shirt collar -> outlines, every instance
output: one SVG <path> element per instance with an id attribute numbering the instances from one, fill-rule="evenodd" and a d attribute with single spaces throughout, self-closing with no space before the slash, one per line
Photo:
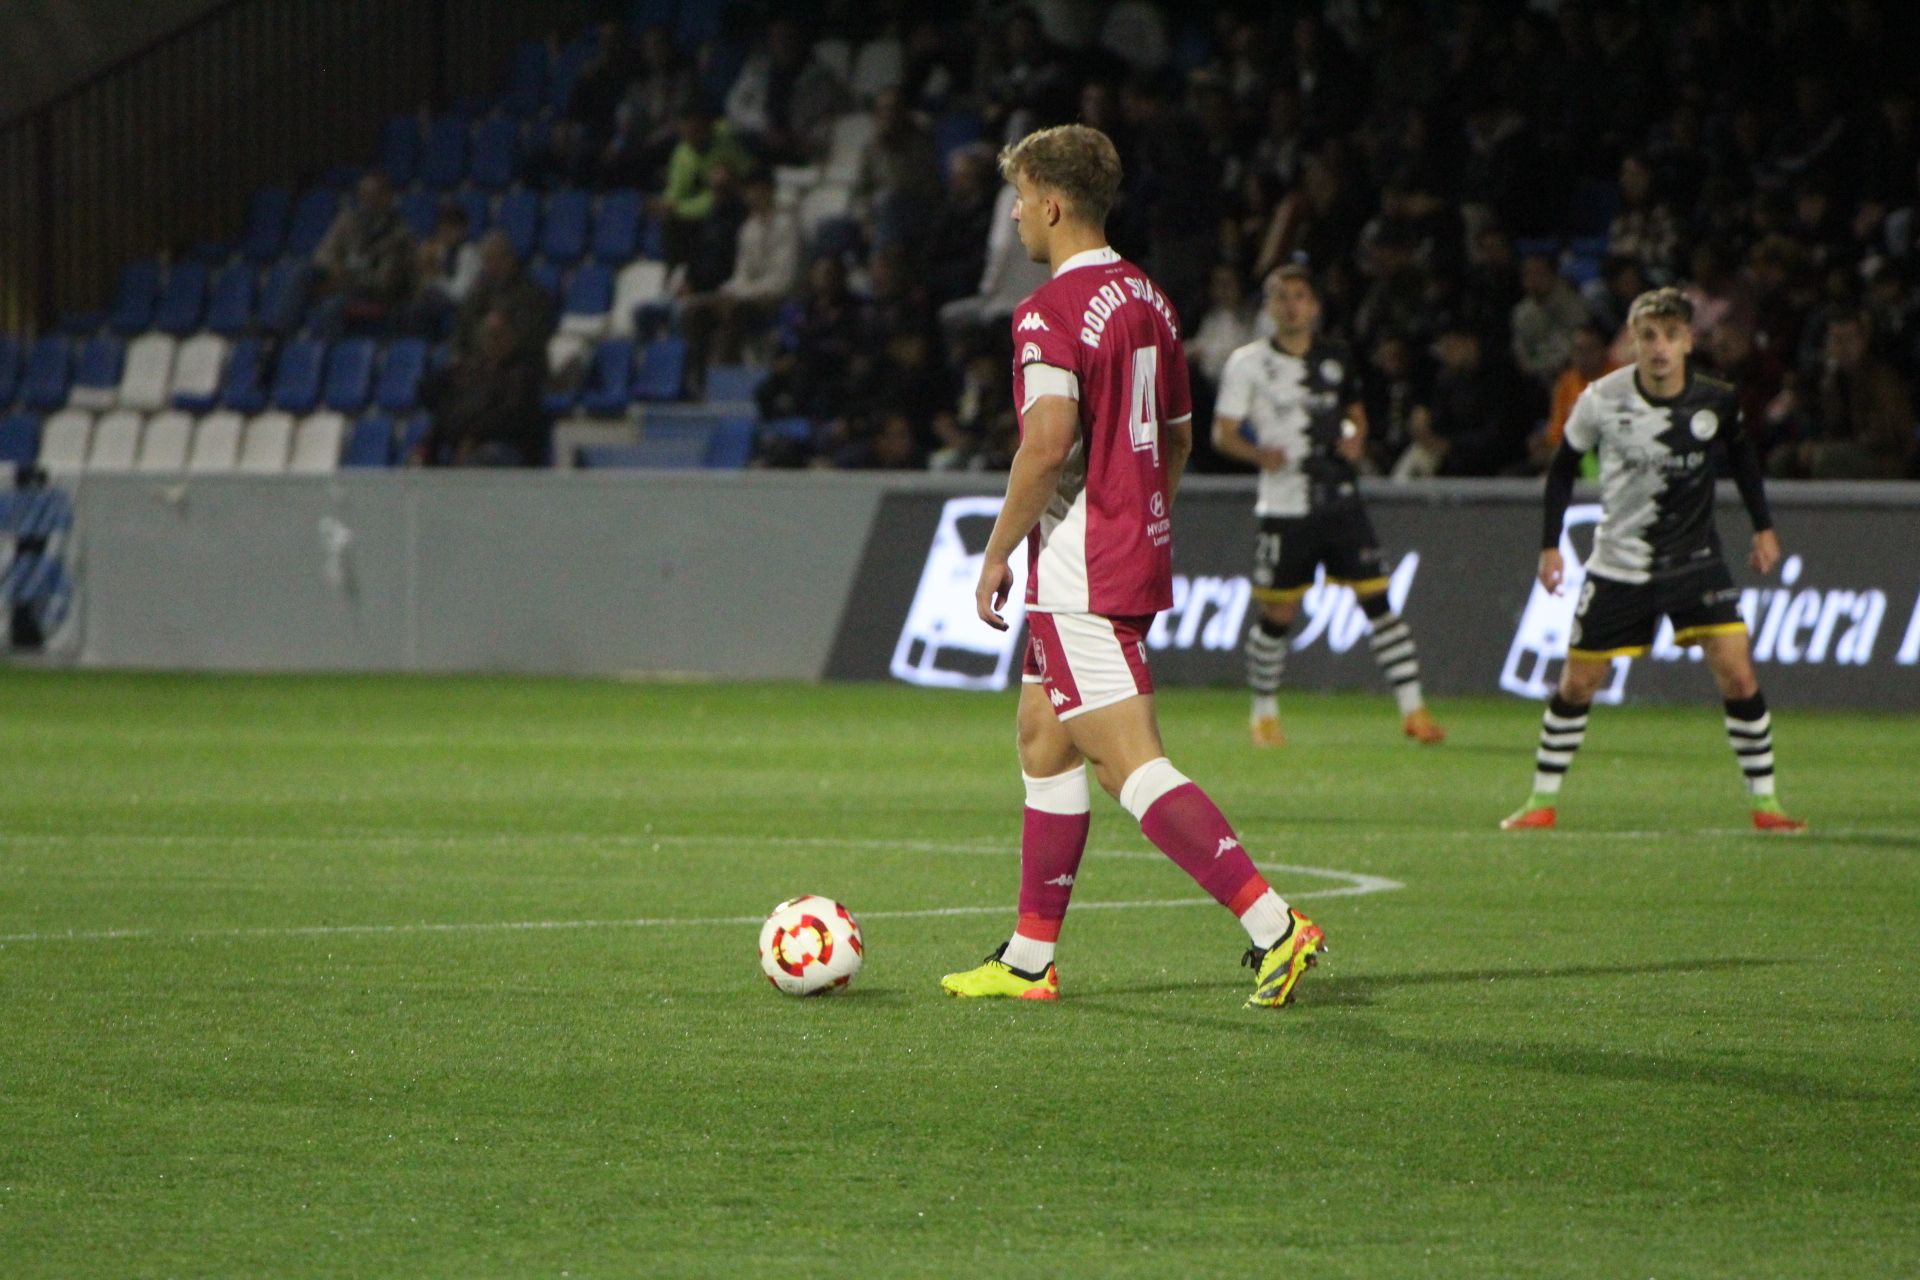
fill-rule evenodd
<path id="1" fill-rule="evenodd" d="M 1098 248 L 1082 251 L 1073 255 L 1059 265 L 1052 275 L 1056 278 L 1068 272 L 1082 267 L 1113 264 L 1120 261 L 1120 256 L 1109 246 L 1103 246 Z"/>

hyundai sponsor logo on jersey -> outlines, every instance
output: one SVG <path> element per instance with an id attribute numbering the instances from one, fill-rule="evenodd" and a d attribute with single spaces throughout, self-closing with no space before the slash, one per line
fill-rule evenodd
<path id="1" fill-rule="evenodd" d="M 1571 508 L 1561 542 L 1567 577 L 1559 593 L 1546 593 L 1536 581 L 1539 518 L 1537 491 L 1368 485 L 1368 501 L 1390 575 L 1390 601 L 1419 639 L 1423 682 L 1437 696 L 1498 692 L 1543 699 L 1557 683 L 1599 508 L 1589 503 Z M 1750 531 L 1730 492 L 1718 520 L 1764 685 L 1775 703 L 1920 707 L 1920 541 L 1907 536 L 1917 511 L 1895 503 L 1875 509 L 1824 502 L 1813 490 L 1779 486 L 1773 504 L 1787 558 L 1772 579 L 1759 580 L 1744 564 Z M 921 492 L 891 492 L 883 501 L 826 674 L 837 678 L 894 679 L 952 688 L 1004 689 L 1018 682 L 1020 590 L 1010 603 L 1011 633 L 993 632 L 974 617 L 973 590 L 999 495 Z M 1248 578 L 1255 538 L 1251 482 L 1201 477 L 1183 484 L 1172 515 L 1174 564 L 1171 606 L 1157 617 L 1146 638 L 1157 684 L 1241 686 L 1245 675 L 1242 643 L 1253 609 Z M 1385 689 L 1363 642 L 1367 624 L 1350 591 L 1318 580 L 1302 599 L 1287 670 L 1288 689 Z M 1647 658 L 1618 661 L 1602 698 L 1691 702 L 1715 696 L 1698 649 L 1681 649 L 1663 625 Z M 1025 551 L 1013 558 L 1016 573 L 1024 572 Z"/>

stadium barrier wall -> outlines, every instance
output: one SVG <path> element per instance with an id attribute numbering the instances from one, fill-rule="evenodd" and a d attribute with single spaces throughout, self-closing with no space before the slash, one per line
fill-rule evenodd
<path id="1" fill-rule="evenodd" d="M 1000 477 L 714 473 L 396 472 L 322 477 L 88 478 L 79 485 L 70 555 L 77 594 L 54 653 L 86 666 L 287 670 L 502 670 L 576 674 L 685 673 L 734 678 L 898 679 L 937 686 L 996 689 L 1018 679 L 1019 634 L 992 633 L 973 617 L 971 589 L 998 500 Z M 1746 520 L 1730 490 L 1719 514 L 1768 695 L 1779 704 L 1920 709 L 1920 486 L 1777 485 L 1771 492 L 1787 560 L 1766 583 L 1743 567 Z M 1433 693 L 1544 696 L 1559 667 L 1579 581 L 1552 597 L 1535 586 L 1538 482 L 1468 481 L 1368 488 L 1391 578 L 1391 599 L 1415 629 L 1426 684 Z M 1148 641 L 1161 685 L 1239 684 L 1254 530 L 1250 480 L 1196 477 L 1183 487 L 1175 527 L 1175 605 L 1157 621 Z M 1320 583 L 1305 597 L 1287 673 L 1290 688 L 1381 688 L 1351 593 Z M 1696 653 L 1676 649 L 1665 629 L 1648 658 L 1618 664 L 1606 700 L 1693 700 L 1712 687 Z M 1597 508 L 1577 497 L 1565 544 L 1571 564 L 1587 549 Z"/>

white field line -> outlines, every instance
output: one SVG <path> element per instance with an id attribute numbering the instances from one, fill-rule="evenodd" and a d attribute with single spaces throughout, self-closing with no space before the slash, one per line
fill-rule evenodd
<path id="1" fill-rule="evenodd" d="M 33 932 L 0 935 L 0 945 L 29 943 L 260 937 L 306 937 L 700 927 L 759 925 L 764 915 L 606 919 L 239 927 L 166 931 L 140 928 Z M 1265 862 L 1256 864 L 1265 872 L 1319 877 L 1346 882 L 1336 887 L 1290 893 L 1289 900 L 1357 896 L 1399 890 L 1405 885 L 1390 878 L 1335 869 Z M 912 852 L 978 854 L 1010 851 L 1003 845 L 790 837 L 760 843 L 898 849 Z M 992 905 L 857 912 L 860 919 L 915 919 L 1007 913 L 1012 904 L 1004 902 Z M 1191 897 L 1126 901 L 1085 901 L 1073 903 L 1074 910 L 1152 909 L 1215 905 L 1212 898 Z M 1161 861 L 1164 855 L 1138 850 L 1088 850 L 1088 857 Z M 720 837 L 624 837 L 628 841 L 720 843 Z M 329 837 L 301 837 L 303 842 L 326 843 Z M 545 837 L 516 837 L 536 842 Z M 581 836 L 596 841 L 606 838 Z"/>

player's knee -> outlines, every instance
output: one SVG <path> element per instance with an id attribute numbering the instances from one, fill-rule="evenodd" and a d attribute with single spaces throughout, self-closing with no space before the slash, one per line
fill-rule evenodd
<path id="1" fill-rule="evenodd" d="M 1570 661 L 1563 670 L 1559 688 L 1560 696 L 1567 701 L 1580 705 L 1591 704 L 1608 670 L 1608 664 L 1575 663 Z"/>
<path id="2" fill-rule="evenodd" d="M 1723 697 L 1730 700 L 1750 699 L 1759 692 L 1759 685 L 1756 676 L 1750 665 L 1716 672 L 1717 680 Z"/>
<path id="3" fill-rule="evenodd" d="M 1284 635 L 1291 626 L 1298 612 L 1298 600 L 1265 602 L 1262 606 L 1261 620 L 1268 625 L 1270 633 Z"/>

